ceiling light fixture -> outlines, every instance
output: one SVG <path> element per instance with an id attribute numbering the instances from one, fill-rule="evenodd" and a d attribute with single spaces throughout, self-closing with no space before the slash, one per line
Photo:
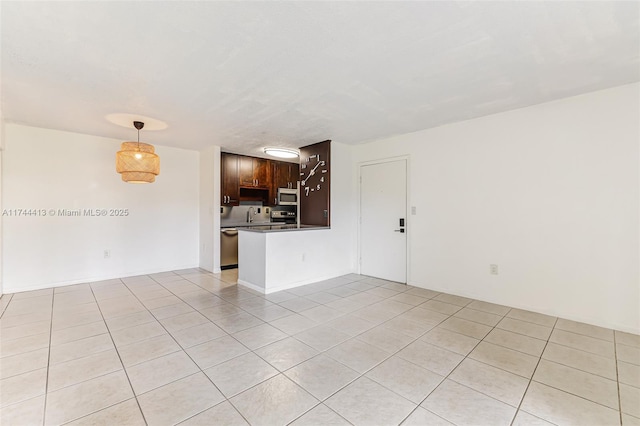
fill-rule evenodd
<path id="1" fill-rule="evenodd" d="M 284 158 L 294 158 L 299 157 L 299 151 L 295 149 L 286 148 L 278 147 L 264 147 L 264 153 L 275 157 Z"/>
<path id="2" fill-rule="evenodd" d="M 138 132 L 137 142 L 123 142 L 121 145 L 121 150 L 116 153 L 116 171 L 122 175 L 122 180 L 129 183 L 153 183 L 160 170 L 160 160 L 154 149 L 153 145 L 140 142 L 139 132 L 144 127 L 144 123 L 139 121 L 134 121 L 133 124 Z"/>

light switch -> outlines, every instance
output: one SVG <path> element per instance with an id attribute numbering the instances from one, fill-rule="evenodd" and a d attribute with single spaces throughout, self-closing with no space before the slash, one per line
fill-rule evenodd
<path id="1" fill-rule="evenodd" d="M 417 213 L 417 211 L 416 206 L 412 206 L 411 209 L 411 213 L 412 215 L 416 215 Z"/>

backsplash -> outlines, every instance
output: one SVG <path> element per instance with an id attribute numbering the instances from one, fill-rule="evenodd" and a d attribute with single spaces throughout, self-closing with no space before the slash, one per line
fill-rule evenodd
<path id="1" fill-rule="evenodd" d="M 273 210 L 279 211 L 277 210 L 295 211 L 295 206 L 264 207 L 259 205 L 240 205 L 242 206 L 226 207 L 221 207 L 221 220 L 220 227 L 233 226 L 249 222 L 247 221 L 250 209 L 253 217 L 253 223 L 267 223 L 271 222 L 270 213 Z"/>
<path id="2" fill-rule="evenodd" d="M 253 223 L 265 223 L 270 222 L 270 214 L 271 208 L 269 207 L 255 206 L 237 206 L 233 207 L 221 207 L 221 226 L 237 225 L 238 224 L 248 222 L 247 218 L 248 218 L 250 210 L 253 218 Z"/>

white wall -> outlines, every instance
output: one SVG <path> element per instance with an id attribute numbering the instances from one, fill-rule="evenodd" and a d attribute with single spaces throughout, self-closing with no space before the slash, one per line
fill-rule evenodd
<path id="1" fill-rule="evenodd" d="M 93 136 L 6 123 L 2 173 L 3 209 L 129 209 L 128 217 L 2 217 L 3 231 L 3 271 L 4 291 L 8 293 L 46 287 L 192 267 L 198 267 L 199 188 L 199 152 L 156 146 L 156 150 L 161 160 L 161 173 L 152 185 L 125 184 L 115 170 L 115 156 L 121 141 Z M 153 132 L 143 132 L 143 138 L 153 144 Z M 110 250 L 111 258 L 104 259 L 104 250 Z"/>
<path id="2" fill-rule="evenodd" d="M 4 146 L 5 130 L 5 125 L 2 113 L 0 109 L 0 216 L 2 213 L 3 207 L 2 170 L 2 162 Z M 2 220 L 0 220 L 0 296 L 4 295 L 3 284 L 3 279 L 2 250 Z"/>
<path id="3" fill-rule="evenodd" d="M 200 256 L 200 267 L 211 272 L 220 272 L 220 234 L 219 230 L 220 224 L 220 146 L 211 146 L 200 152 L 200 246 L 199 250 Z"/>
<path id="4" fill-rule="evenodd" d="M 358 146 L 354 152 L 354 163 L 400 155 L 410 155 L 410 205 L 417 207 L 417 216 L 409 216 L 410 284 L 633 332 L 640 333 L 639 220 L 639 116 L 639 84 L 633 84 L 391 138 Z M 489 275 L 489 264 L 499 264 L 499 275 Z"/>

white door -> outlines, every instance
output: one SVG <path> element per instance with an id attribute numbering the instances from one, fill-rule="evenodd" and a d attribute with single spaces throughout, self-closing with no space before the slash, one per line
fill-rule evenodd
<path id="1" fill-rule="evenodd" d="M 406 183 L 407 163 L 405 159 L 361 166 L 360 203 L 360 236 L 361 274 L 398 282 L 406 283 L 406 275 L 407 263 L 406 257 L 407 237 L 406 209 L 407 203 Z"/>

